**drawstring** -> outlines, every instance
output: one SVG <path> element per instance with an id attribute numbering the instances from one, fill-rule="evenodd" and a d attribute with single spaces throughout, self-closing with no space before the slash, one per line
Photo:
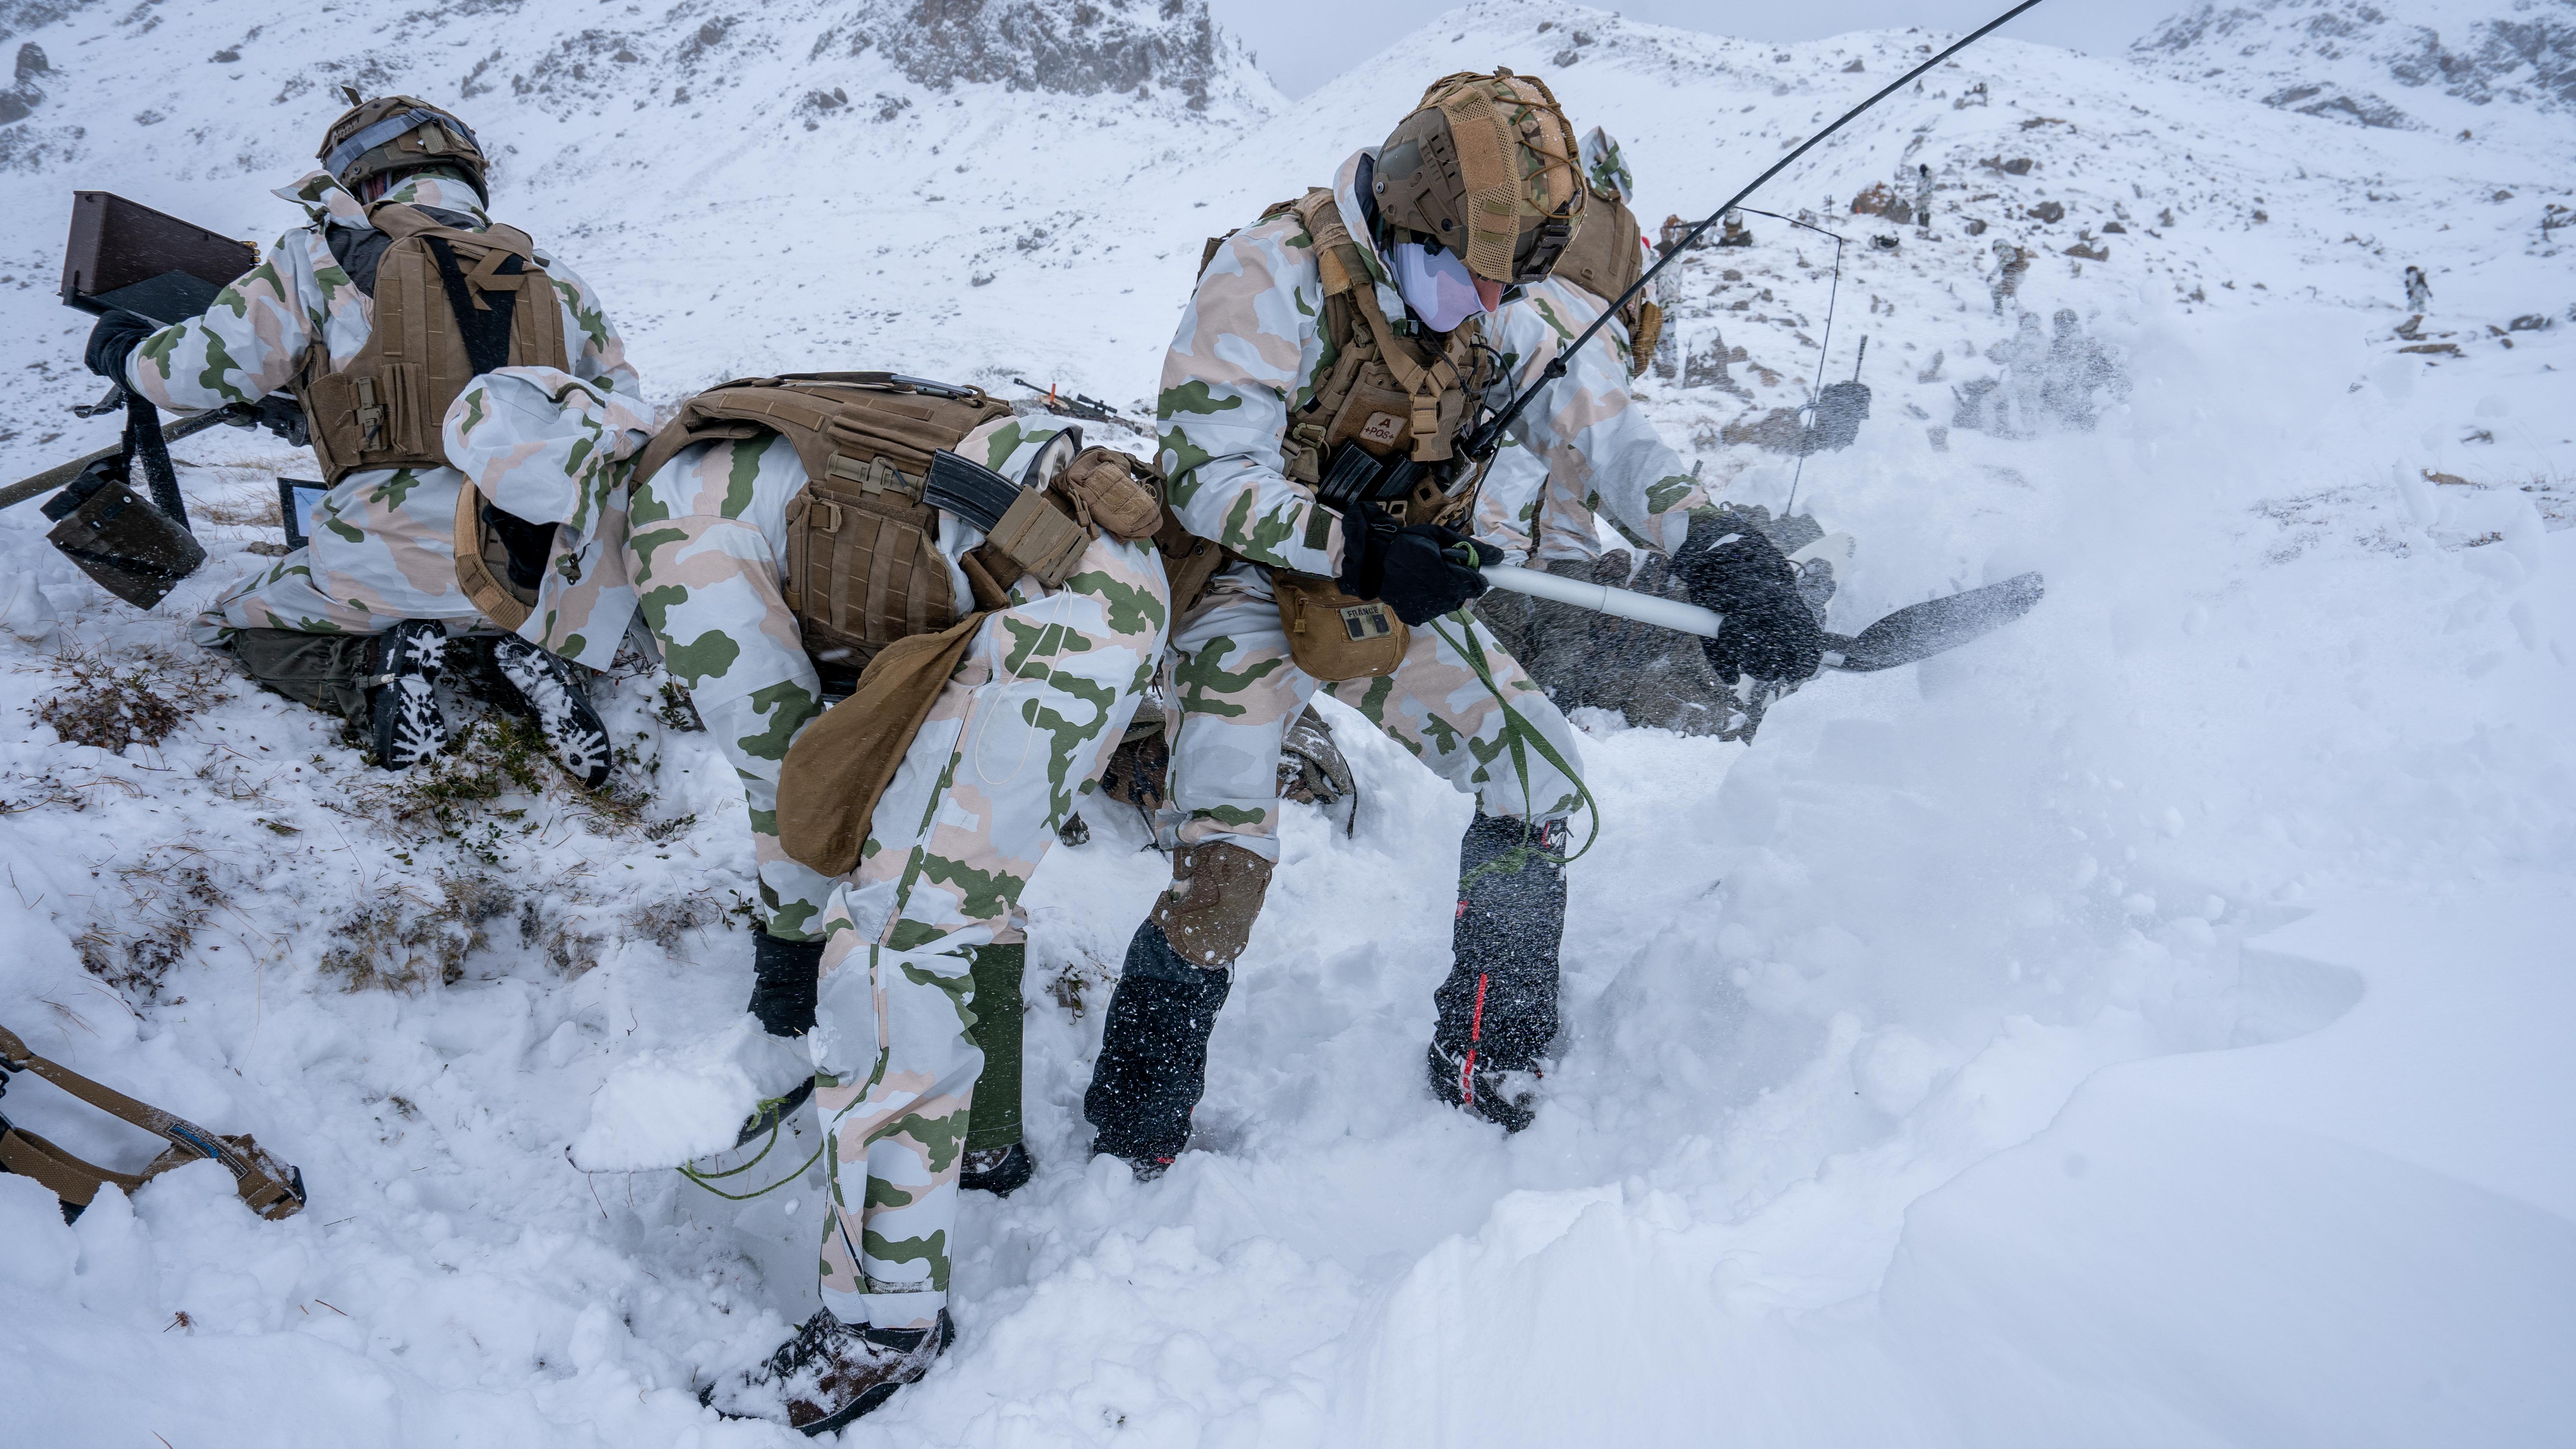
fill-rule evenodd
<path id="1" fill-rule="evenodd" d="M 1532 725 L 1512 707 L 1496 679 L 1470 624 L 1461 640 L 1453 638 L 1437 619 L 1430 624 L 1434 633 L 1464 659 L 1495 700 L 1505 719 L 1505 742 L 1510 751 L 1525 806 L 1534 809 L 1524 743 L 1571 782 L 1576 793 L 1575 808 L 1591 811 L 1591 827 L 1583 847 L 1568 854 L 1549 851 L 1540 843 L 1542 836 L 1530 818 L 1523 817 L 1521 843 L 1464 875 L 1459 882 L 1462 900 L 1475 881 L 1490 873 L 1519 873 L 1533 858 L 1563 866 L 1589 852 L 1601 833 L 1600 809 L 1578 770 Z"/>

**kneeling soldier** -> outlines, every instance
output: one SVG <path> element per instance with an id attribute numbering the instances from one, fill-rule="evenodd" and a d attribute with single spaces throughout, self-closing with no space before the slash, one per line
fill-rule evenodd
<path id="1" fill-rule="evenodd" d="M 820 1263 L 823 1309 L 765 1363 L 708 1391 L 721 1412 L 780 1417 L 812 1434 L 847 1423 L 923 1373 L 953 1333 L 945 1310 L 961 1164 L 980 1070 L 976 955 L 1010 932 L 1022 888 L 1121 738 L 1165 646 L 1168 594 L 1152 536 L 1162 513 L 1157 479 L 1124 454 L 1081 447 L 1078 430 L 1030 427 L 978 391 L 877 374 L 823 374 L 734 382 L 692 398 L 653 440 L 558 373 L 513 369 L 477 382 L 451 419 L 451 453 L 478 478 L 486 466 L 632 456 L 632 568 L 647 623 L 748 793 L 765 911 L 753 1008 L 773 1033 L 805 1035 L 833 1185 Z"/>
<path id="2" fill-rule="evenodd" d="M 1570 239 L 1585 196 L 1572 132 L 1543 82 L 1501 72 L 1444 78 L 1381 147 L 1350 156 L 1331 187 L 1273 207 L 1260 222 L 1212 245 L 1163 369 L 1163 459 L 1176 518 L 1224 564 L 1201 597 L 1176 565 L 1171 798 L 1181 817 L 1172 885 L 1132 940 L 1085 1105 L 1096 1146 L 1152 1176 L 1183 1147 L 1204 1081 L 1205 1047 L 1277 860 L 1277 778 L 1283 731 L 1319 689 L 1351 705 L 1479 804 L 1462 844 L 1452 971 L 1437 991 L 1428 1073 L 1438 1097 L 1516 1130 L 1530 1120 L 1529 1082 L 1556 1032 L 1557 956 L 1564 923 L 1564 825 L 1581 798 L 1575 732 L 1464 605 L 1486 588 L 1475 563 L 1494 560 L 1457 532 L 1473 515 L 1476 469 L 1459 444 L 1556 355 L 1561 337 L 1533 308 L 1502 309 L 1513 289 L 1546 278 Z M 1601 346 L 1580 351 L 1513 424 L 1511 434 L 1666 549 L 1684 552 L 1699 491 L 1625 396 L 1620 359 Z M 1744 580 L 1737 647 L 1816 651 L 1813 618 L 1756 619 L 1785 565 L 1739 539 L 1700 552 L 1713 576 Z M 1336 482 L 1410 457 L 1433 480 L 1390 502 L 1360 501 Z"/>
<path id="3" fill-rule="evenodd" d="M 371 729 L 379 764 L 397 770 L 440 752 L 448 736 L 433 690 L 451 635 L 498 628 L 494 659 L 568 771 L 592 787 L 606 780 L 611 748 L 571 661 L 601 669 L 612 660 L 633 602 L 624 585 L 620 500 L 486 495 L 469 486 L 441 453 L 440 421 L 471 376 L 513 363 L 562 368 L 599 392 L 633 399 L 638 381 L 594 295 L 567 267 L 486 214 L 486 160 L 472 131 L 452 113 L 405 96 L 357 103 L 325 133 L 320 170 L 276 194 L 304 206 L 311 224 L 285 233 L 253 270 L 225 288 L 205 314 L 161 330 L 127 312 L 102 317 L 89 344 L 89 364 L 166 410 L 193 411 L 255 401 L 292 386 L 330 489 L 316 507 L 311 541 L 225 595 L 197 624 L 198 642 L 229 651 L 256 682 Z"/>

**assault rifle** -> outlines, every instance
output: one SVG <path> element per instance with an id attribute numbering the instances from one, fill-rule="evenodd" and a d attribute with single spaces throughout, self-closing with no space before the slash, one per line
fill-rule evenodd
<path id="1" fill-rule="evenodd" d="M 1341 513 L 1366 504 L 1388 508 L 1427 489 L 1431 498 L 1451 496 L 1472 481 L 1499 448 L 1507 431 L 1544 387 L 1566 375 L 1569 358 L 1595 336 L 1671 264 L 1764 184 L 1854 119 L 2012 19 L 2037 5 L 2041 0 L 2024 0 L 1895 80 L 1784 155 L 1673 244 L 1586 328 L 1550 360 L 1537 378 L 1481 423 L 1453 459 L 1425 463 L 1407 456 L 1381 460 L 1350 442 L 1341 446 L 1317 486 L 1318 499 Z"/>
<path id="2" fill-rule="evenodd" d="M 222 289 L 258 263 L 257 248 L 104 191 L 76 191 L 60 294 L 65 305 L 95 315 L 121 309 L 165 326 L 203 313 Z M 304 415 L 293 398 L 281 394 L 196 414 L 158 428 L 164 445 L 216 426 L 263 427 L 297 447 L 310 445 Z M 126 456 L 129 446 L 122 442 L 39 472 L 0 491 L 0 509 L 64 487 L 96 466 Z M 74 406 L 75 415 L 87 418 L 130 409 L 123 385 L 113 383 L 99 402 Z M 156 506 L 184 521 L 173 481 L 166 499 L 158 477 L 152 479 Z"/>

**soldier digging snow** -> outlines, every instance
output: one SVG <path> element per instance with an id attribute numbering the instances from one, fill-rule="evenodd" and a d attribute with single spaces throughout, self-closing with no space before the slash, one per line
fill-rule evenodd
<path id="1" fill-rule="evenodd" d="M 1200 597 L 1175 569 L 1176 623 L 1166 682 L 1176 719 L 1170 789 L 1180 820 L 1173 883 L 1132 938 L 1085 1103 L 1096 1146 L 1151 1176 L 1181 1150 L 1204 1082 L 1205 1046 L 1279 858 L 1277 774 L 1283 731 L 1318 690 L 1349 704 L 1478 803 L 1462 846 L 1453 969 L 1438 990 L 1427 1074 L 1438 1097 L 1516 1129 L 1531 1120 L 1530 1081 L 1554 1037 L 1566 822 L 1583 795 L 1572 728 L 1463 606 L 1486 588 L 1475 565 L 1496 555 L 1456 530 L 1471 519 L 1473 466 L 1460 468 L 1459 441 L 1555 355 L 1559 334 L 1532 310 L 1495 317 L 1515 289 L 1546 278 L 1583 215 L 1575 138 L 1543 82 L 1500 72 L 1444 78 L 1381 146 L 1350 156 L 1334 180 L 1213 245 L 1165 362 L 1159 406 L 1170 506 L 1187 532 L 1224 549 L 1223 567 Z M 1618 505 L 1657 546 L 1684 555 L 1710 601 L 1744 624 L 1724 644 L 1767 677 L 1802 677 L 1817 667 L 1818 633 L 1776 553 L 1754 536 L 1694 539 L 1686 512 L 1701 497 L 1635 409 L 1621 408 L 1622 362 L 1610 348 L 1585 348 L 1512 427 L 1517 442 Z M 1325 505 L 1320 482 L 1409 457 L 1440 480 L 1394 503 Z"/>
<path id="2" fill-rule="evenodd" d="M 494 632 L 493 660 L 565 769 L 590 787 L 606 780 L 610 746 L 574 663 L 598 669 L 611 661 L 634 603 L 622 556 L 623 500 L 545 484 L 534 493 L 477 491 L 444 459 L 440 418 L 471 376 L 511 363 L 561 367 L 602 394 L 632 400 L 638 381 L 593 292 L 566 266 L 487 214 L 487 160 L 473 132 L 456 115 L 406 96 L 357 101 L 324 134 L 318 171 L 276 194 L 305 208 L 310 223 L 287 232 L 201 316 L 160 330 L 127 312 L 103 316 L 89 340 L 88 365 L 168 410 L 193 411 L 253 401 L 290 386 L 302 406 L 329 490 L 315 508 L 311 541 L 223 596 L 196 624 L 198 642 L 228 652 L 255 681 L 370 730 L 379 764 L 398 770 L 441 752 L 448 734 L 433 690 L 453 636 Z"/>
<path id="3" fill-rule="evenodd" d="M 822 1309 L 759 1367 L 721 1377 L 704 1397 L 724 1414 L 778 1418 L 814 1435 L 854 1420 L 924 1373 L 954 1335 L 946 1309 L 962 1167 L 984 1066 L 978 1018 L 1007 1015 L 1016 1068 L 1019 948 L 1011 948 L 1020 894 L 1079 797 L 1094 789 L 1161 657 L 1169 618 L 1164 568 L 1150 539 L 1161 513 L 1150 469 L 1108 449 L 1081 449 L 1078 430 L 1028 426 L 979 392 L 875 374 L 816 374 L 729 384 L 693 398 L 658 436 L 620 400 L 551 369 L 509 369 L 476 381 L 448 416 L 449 454 L 475 478 L 610 474 L 632 488 L 631 566 L 651 631 L 748 794 L 763 903 L 751 1009 L 775 1038 L 801 1039 L 812 1100 L 831 1145 L 820 1259 Z M 847 814 L 836 859 L 790 859 L 781 821 Z M 937 470 L 961 458 L 988 469 L 976 494 L 944 492 Z M 998 956 L 1010 981 L 1006 1000 L 985 996 Z M 874 807 L 854 804 L 873 771 Z"/>
<path id="4" fill-rule="evenodd" d="M 1724 690 L 1688 637 L 1528 595 L 1497 591 L 1476 602 L 1476 615 L 1562 711 L 1587 705 L 1621 711 L 1634 723 L 1706 732 L 1721 727 L 1733 712 L 1725 707 Z M 1631 490 L 1591 491 L 1587 472 L 1557 471 L 1529 449 L 1515 445 L 1500 449 L 1477 493 L 1475 536 L 1501 550 L 1504 560 L 1587 582 L 1660 590 L 1666 558 L 1650 554 L 1642 576 L 1630 551 L 1603 544 L 1598 516 L 1603 506 L 1633 529 L 1642 521 L 1645 500 Z M 1572 341 L 1637 280 L 1654 256 L 1629 207 L 1635 181 L 1615 139 L 1596 126 L 1582 140 L 1583 176 L 1589 192 L 1582 225 L 1550 276 L 1527 286 L 1504 310 L 1504 332 L 1525 312 L 1544 322 L 1555 346 Z M 1660 305 L 1642 293 L 1612 318 L 1596 341 L 1625 363 L 1625 377 L 1611 377 L 1606 407 L 1624 413 L 1633 405 L 1625 384 L 1649 365 L 1663 321 Z M 1646 468 L 1662 476 L 1683 471 L 1676 458 Z"/>

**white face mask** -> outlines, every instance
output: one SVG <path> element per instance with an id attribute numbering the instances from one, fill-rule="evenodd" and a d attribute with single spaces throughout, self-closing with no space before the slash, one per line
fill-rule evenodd
<path id="1" fill-rule="evenodd" d="M 1434 255 L 1419 243 L 1405 242 L 1392 248 L 1393 269 L 1398 289 L 1410 310 L 1433 331 L 1446 333 L 1484 310 L 1473 276 L 1457 253 L 1447 250 Z"/>

